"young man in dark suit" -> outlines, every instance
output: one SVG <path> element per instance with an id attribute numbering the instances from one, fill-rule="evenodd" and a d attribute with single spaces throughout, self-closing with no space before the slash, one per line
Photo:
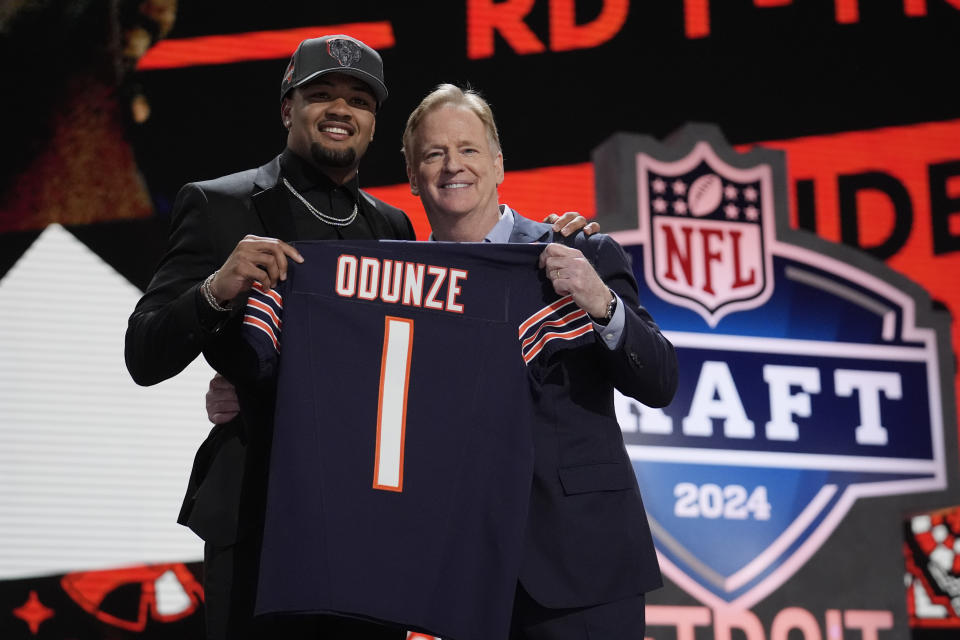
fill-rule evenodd
<path id="1" fill-rule="evenodd" d="M 174 206 L 168 249 L 147 290 L 131 316 L 126 339 L 126 364 L 138 384 L 154 384 L 177 374 L 202 352 L 217 370 L 226 373 L 242 368 L 236 347 L 246 292 L 257 282 L 269 289 L 286 276 L 287 260 L 302 260 L 289 241 L 301 239 L 373 238 L 414 239 L 412 224 L 402 211 L 359 190 L 356 170 L 374 134 L 377 110 L 387 96 L 380 56 L 363 42 L 337 34 L 303 41 L 294 54 L 281 83 L 281 119 L 288 132 L 285 150 L 260 168 L 188 185 L 181 190 Z M 338 637 L 339 627 L 352 628 L 348 621 L 331 623 L 336 630 L 316 621 L 266 623 L 252 618 L 274 390 L 269 387 L 238 387 L 240 416 L 215 428 L 198 452 L 180 519 L 205 541 L 205 583 L 208 638 L 274 637 L 278 634 L 309 637 Z M 376 637 L 380 630 L 363 627 L 362 637 Z M 388 631 L 385 636 L 404 638 L 402 632 Z"/>

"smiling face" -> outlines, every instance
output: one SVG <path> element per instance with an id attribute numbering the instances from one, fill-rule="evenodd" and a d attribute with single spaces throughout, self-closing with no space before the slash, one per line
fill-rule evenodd
<path id="1" fill-rule="evenodd" d="M 373 137 L 375 126 L 376 99 L 366 83 L 345 74 L 331 73 L 294 89 L 282 102 L 281 113 L 283 121 L 289 132 L 287 143 L 288 148 L 302 158 L 313 164 L 337 183 L 342 183 L 353 177 L 361 159 Z"/>
<path id="2" fill-rule="evenodd" d="M 492 145 L 486 129 L 481 119 L 466 106 L 447 103 L 427 113 L 416 128 L 407 169 L 412 191 L 419 195 L 438 238 L 445 239 L 438 231 L 457 226 L 466 220 L 486 233 L 499 219 L 497 187 L 504 179 L 502 153 Z M 481 236 L 471 240 L 483 240 Z"/>

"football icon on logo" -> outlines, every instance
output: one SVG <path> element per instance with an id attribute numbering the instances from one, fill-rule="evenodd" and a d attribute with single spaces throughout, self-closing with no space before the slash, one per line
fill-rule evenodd
<path id="1" fill-rule="evenodd" d="M 719 176 L 713 173 L 709 173 L 698 178 L 693 182 L 688 191 L 688 210 L 693 216 L 701 217 L 712 213 L 720 206 L 723 195 L 723 188 L 722 181 Z"/>

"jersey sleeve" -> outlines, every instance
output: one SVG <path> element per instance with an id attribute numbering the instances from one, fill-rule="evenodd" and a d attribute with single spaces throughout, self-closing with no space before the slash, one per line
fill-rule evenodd
<path id="1" fill-rule="evenodd" d="M 562 348 L 569 348 L 585 344 L 594 339 L 593 324 L 587 313 L 575 303 L 572 296 L 567 295 L 535 311 L 519 325 L 519 337 L 523 361 L 528 365 L 539 357 L 545 357 L 550 353 Z"/>
<path id="2" fill-rule="evenodd" d="M 245 308 L 242 331 L 244 338 L 252 347 L 256 353 L 258 362 L 257 378 L 262 380 L 275 375 L 279 358 L 283 308 L 283 297 L 280 289 L 265 290 L 259 282 L 254 282 Z"/>

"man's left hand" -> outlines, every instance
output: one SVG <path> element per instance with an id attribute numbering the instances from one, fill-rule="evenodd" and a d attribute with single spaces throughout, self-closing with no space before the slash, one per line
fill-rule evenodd
<path id="1" fill-rule="evenodd" d="M 205 396 L 207 413 L 209 421 L 214 424 L 222 424 L 230 421 L 239 414 L 240 408 L 237 394 L 234 386 L 220 374 L 216 374 L 210 381 L 208 391 Z"/>
<path id="2" fill-rule="evenodd" d="M 555 213 L 548 215 L 544 220 L 545 223 L 552 223 L 554 232 L 558 232 L 565 237 L 568 237 L 582 229 L 587 236 L 591 235 L 599 231 L 601 226 L 596 222 L 587 222 L 586 218 L 577 212 L 565 212 L 561 217 Z"/>
<path id="3" fill-rule="evenodd" d="M 575 303 L 592 317 L 596 319 L 604 318 L 613 295 L 589 262 L 579 250 L 552 242 L 542 252 L 539 259 L 539 266 L 544 269 L 547 277 L 552 283 L 554 290 L 561 295 L 572 295 Z"/>

